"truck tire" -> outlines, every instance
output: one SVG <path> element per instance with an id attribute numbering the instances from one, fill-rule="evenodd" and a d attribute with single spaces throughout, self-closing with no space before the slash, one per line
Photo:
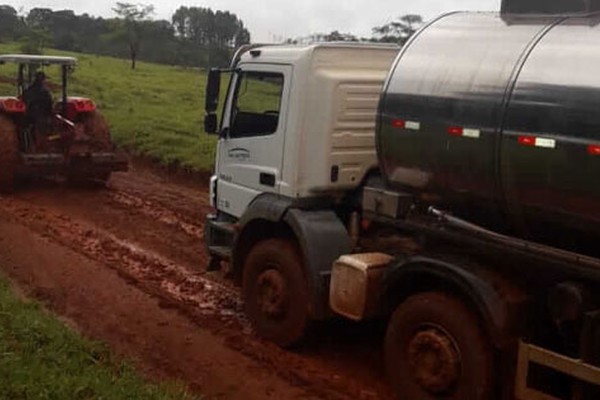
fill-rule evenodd
<path id="1" fill-rule="evenodd" d="M 437 291 L 413 295 L 397 307 L 390 320 L 385 340 L 385 360 L 387 373 L 391 383 L 399 399 L 430 400 L 440 399 L 449 400 L 489 400 L 493 387 L 493 350 L 475 315 L 459 300 L 452 296 Z"/>
<path id="2" fill-rule="evenodd" d="M 302 256 L 300 250 L 294 241 L 283 239 L 267 239 L 256 244 L 249 253 L 244 263 L 242 286 L 242 294 L 246 314 L 258 335 L 265 339 L 275 343 L 282 347 L 291 347 L 301 342 L 309 328 L 310 322 L 309 308 L 310 304 L 307 284 L 304 276 Z"/>
<path id="3" fill-rule="evenodd" d="M 81 121 L 84 126 L 84 131 L 91 138 L 90 151 L 95 152 L 113 152 L 115 149 L 111 136 L 109 127 L 104 118 L 97 110 L 88 115 L 84 116 Z M 84 186 L 105 187 L 111 176 L 111 171 L 91 171 L 84 173 L 77 171 L 69 171 L 67 178 L 70 183 L 77 186 Z"/>
<path id="4" fill-rule="evenodd" d="M 15 174 L 19 158 L 19 154 L 17 132 L 16 124 L 8 117 L 0 114 L 0 193 L 8 193 L 13 192 L 15 180 Z"/>

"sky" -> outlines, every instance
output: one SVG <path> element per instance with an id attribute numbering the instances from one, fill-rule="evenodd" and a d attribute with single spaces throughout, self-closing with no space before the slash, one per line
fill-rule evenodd
<path id="1" fill-rule="evenodd" d="M 155 18 L 165 19 L 169 20 L 174 11 L 182 5 L 188 6 L 209 7 L 215 10 L 226 10 L 234 13 L 241 18 L 251 33 L 253 42 L 277 42 L 289 38 L 302 37 L 314 33 L 328 33 L 334 30 L 344 33 L 351 33 L 360 37 L 370 37 L 372 27 L 383 25 L 404 14 L 420 14 L 427 20 L 445 12 L 459 10 L 488 11 L 500 9 L 500 0 L 294 0 L 208 0 L 200 1 L 178 0 L 119 0 L 125 2 L 153 4 L 156 10 Z M 0 0 L 0 3 L 9 4 L 17 9 L 26 12 L 33 7 L 41 7 L 55 9 L 73 9 L 77 14 L 86 13 L 97 16 L 107 17 L 114 16 L 112 9 L 117 0 Z"/>

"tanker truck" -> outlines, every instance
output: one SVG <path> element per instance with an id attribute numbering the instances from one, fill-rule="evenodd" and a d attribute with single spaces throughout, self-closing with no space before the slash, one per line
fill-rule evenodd
<path id="1" fill-rule="evenodd" d="M 241 287 L 245 311 L 257 334 L 284 347 L 294 347 L 310 332 L 316 321 L 339 317 L 357 321 L 379 319 L 388 323 L 383 348 L 386 370 L 395 393 L 404 400 L 563 399 L 600 399 L 600 368 L 600 6 L 600 1 L 505 0 L 499 13 L 454 12 L 429 22 L 402 48 L 370 44 L 325 43 L 306 46 L 246 46 L 237 52 L 229 69 L 211 69 L 206 90 L 205 131 L 219 135 L 215 171 L 210 183 L 210 198 L 216 212 L 207 218 L 205 238 L 213 270 L 227 264 L 230 275 Z M 221 81 L 227 75 L 230 81 L 220 104 Z"/>

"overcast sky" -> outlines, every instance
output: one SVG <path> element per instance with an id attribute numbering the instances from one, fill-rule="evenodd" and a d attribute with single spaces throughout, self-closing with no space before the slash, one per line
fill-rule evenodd
<path id="1" fill-rule="evenodd" d="M 410 13 L 421 14 L 427 19 L 444 12 L 458 10 L 499 10 L 500 0 L 293 0 L 213 0 L 197 1 L 175 0 L 120 0 L 126 2 L 154 4 L 156 8 L 156 18 L 168 19 L 180 5 L 207 7 L 217 10 L 228 10 L 238 15 L 244 22 L 252 35 L 252 40 L 256 42 L 277 41 L 291 37 L 305 36 L 311 33 L 326 33 L 336 30 L 345 33 L 352 33 L 358 36 L 370 36 L 372 27 L 384 24 L 398 16 Z M 86 12 L 92 15 L 107 17 L 113 15 L 111 9 L 117 0 L 0 0 L 0 4 L 6 3 L 25 12 L 34 7 L 45 7 L 55 9 L 72 9 L 78 13 Z"/>

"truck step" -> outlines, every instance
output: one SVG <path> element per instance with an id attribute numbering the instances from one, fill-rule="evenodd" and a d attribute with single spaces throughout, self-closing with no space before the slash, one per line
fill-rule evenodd
<path id="1" fill-rule="evenodd" d="M 209 253 L 211 256 L 216 257 L 220 259 L 225 261 L 229 261 L 231 258 L 232 253 L 232 249 L 230 247 L 222 246 L 211 246 L 207 249 L 209 249 Z"/>
<path id="2" fill-rule="evenodd" d="M 228 222 L 222 222 L 212 221 L 211 224 L 211 228 L 217 231 L 218 231 L 232 235 L 232 236 L 235 235 L 235 230 L 234 225 Z"/>

